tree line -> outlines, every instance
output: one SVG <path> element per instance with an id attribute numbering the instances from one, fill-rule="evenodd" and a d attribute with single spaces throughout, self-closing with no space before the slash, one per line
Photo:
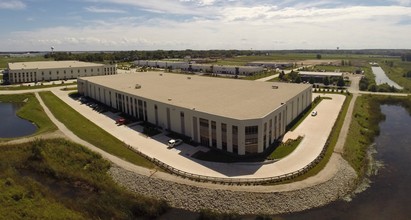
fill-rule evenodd
<path id="1" fill-rule="evenodd" d="M 171 50 L 167 51 L 163 50 L 158 50 L 154 51 L 127 51 L 105 52 L 61 52 L 47 53 L 44 58 L 52 58 L 57 61 L 62 60 L 77 60 L 87 62 L 128 62 L 136 60 L 149 60 L 172 59 L 183 59 L 188 57 L 193 59 L 198 58 L 230 58 L 238 56 L 262 55 L 266 53 L 261 51 L 241 50 L 181 50 L 183 51 Z"/>

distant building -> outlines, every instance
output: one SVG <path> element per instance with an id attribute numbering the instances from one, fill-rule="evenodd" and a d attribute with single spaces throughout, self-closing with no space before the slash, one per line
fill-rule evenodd
<path id="1" fill-rule="evenodd" d="M 183 71 L 190 72 L 198 72 L 207 73 L 220 74 L 241 75 L 251 75 L 263 72 L 265 68 L 258 66 L 228 66 L 208 64 L 199 64 L 191 62 L 187 62 L 165 61 L 156 61 L 138 60 L 133 63 L 138 66 L 142 66 L 158 68 L 171 69 L 179 69 Z"/>
<path id="2" fill-rule="evenodd" d="M 273 143 L 285 134 L 287 126 L 312 104 L 312 85 L 306 84 L 276 83 L 226 79 L 157 72 L 143 72 L 134 74 L 124 74 L 113 76 L 102 76 L 78 78 L 78 93 L 92 98 L 129 115 L 167 130 L 175 132 L 190 138 L 201 145 L 240 155 L 262 153 Z"/>
<path id="3" fill-rule="evenodd" d="M 294 64 L 293 63 L 285 62 L 271 62 L 257 61 L 255 62 L 251 62 L 246 64 L 246 66 L 258 66 L 266 68 L 277 69 L 283 69 L 291 67 L 293 67 Z"/>
<path id="4" fill-rule="evenodd" d="M 311 78 L 313 79 L 315 83 L 322 83 L 325 77 L 333 78 L 339 78 L 343 76 L 343 73 L 341 72 L 314 72 L 304 71 L 300 71 L 299 74 L 301 78 L 302 81 L 304 81 L 308 82 Z"/>
<path id="5" fill-rule="evenodd" d="M 26 62 L 8 63 L 8 67 L 4 72 L 4 82 L 12 84 L 22 83 L 37 82 L 58 80 L 62 80 L 75 79 L 79 77 L 87 76 L 110 75 L 117 74 L 117 68 L 115 64 L 113 65 L 101 64 L 84 62 L 76 61 L 40 61 L 38 62 Z"/>

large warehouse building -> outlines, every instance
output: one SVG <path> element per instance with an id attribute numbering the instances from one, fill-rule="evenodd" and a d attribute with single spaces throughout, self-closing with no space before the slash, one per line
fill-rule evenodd
<path id="1" fill-rule="evenodd" d="M 117 73 L 117 69 L 115 64 L 111 65 L 92 63 L 76 61 L 41 61 L 37 62 L 24 62 L 8 63 L 8 67 L 4 72 L 4 82 L 12 84 L 20 83 L 37 82 L 58 80 L 62 80 L 73 79 L 84 76 L 112 75 Z"/>
<path id="2" fill-rule="evenodd" d="M 140 66 L 152 67 L 157 68 L 161 68 L 179 69 L 183 71 L 192 72 L 212 73 L 217 74 L 240 75 L 252 75 L 264 72 L 264 68 L 260 66 L 231 66 L 225 65 L 203 64 L 199 64 L 188 62 L 164 61 L 154 61 L 142 60 L 138 60 L 133 62 L 135 65 Z"/>
<path id="3" fill-rule="evenodd" d="M 142 120 L 147 121 L 164 129 L 170 130 L 187 136 L 204 146 L 216 148 L 239 155 L 261 153 L 285 133 L 286 126 L 311 104 L 312 97 L 311 84 L 297 84 L 262 82 L 227 79 L 218 79 L 210 77 L 190 76 L 177 74 L 156 72 L 142 72 L 144 73 L 126 74 L 111 76 L 102 76 L 79 78 L 78 83 L 78 89 L 79 93 L 97 100 L 105 104 Z"/>

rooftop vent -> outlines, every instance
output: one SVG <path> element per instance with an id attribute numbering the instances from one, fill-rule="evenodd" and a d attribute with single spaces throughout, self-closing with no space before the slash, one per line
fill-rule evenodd
<path id="1" fill-rule="evenodd" d="M 135 87 L 135 89 L 141 89 L 141 85 L 140 84 L 136 84 Z"/>
<path id="2" fill-rule="evenodd" d="M 273 84 L 272 89 L 278 89 L 279 87 L 275 85 L 274 86 Z"/>

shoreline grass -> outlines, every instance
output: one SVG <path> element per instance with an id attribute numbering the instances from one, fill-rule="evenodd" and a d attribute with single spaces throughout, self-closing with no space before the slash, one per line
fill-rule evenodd
<path id="1" fill-rule="evenodd" d="M 375 137 L 379 135 L 379 123 L 386 118 L 381 112 L 380 106 L 384 104 L 396 105 L 400 105 L 407 109 L 411 116 L 411 98 L 409 97 L 376 96 L 370 95 L 363 95 L 357 98 L 357 102 L 355 103 L 353 119 L 350 125 L 350 129 L 348 133 L 349 138 L 345 141 L 343 156 L 357 172 L 361 178 L 365 173 L 368 162 L 366 155 L 368 148 L 373 142 Z"/>
<path id="2" fill-rule="evenodd" d="M 154 168 L 155 166 L 153 163 L 131 150 L 121 141 L 95 124 L 73 109 L 68 105 L 50 92 L 41 92 L 40 95 L 46 105 L 57 119 L 61 122 L 78 137 L 103 150 L 111 154 L 123 159 L 136 165 L 148 168 Z"/>
<path id="3" fill-rule="evenodd" d="M 41 140 L 15 145 L 6 145 L 0 146 L 2 153 L 0 157 L 1 164 L 0 169 L 0 207 L 1 219 L 152 219 L 160 216 L 169 209 L 169 205 L 164 201 L 152 199 L 130 192 L 115 183 L 108 173 L 111 164 L 99 155 L 79 145 L 63 139 L 52 139 L 48 140 Z"/>

